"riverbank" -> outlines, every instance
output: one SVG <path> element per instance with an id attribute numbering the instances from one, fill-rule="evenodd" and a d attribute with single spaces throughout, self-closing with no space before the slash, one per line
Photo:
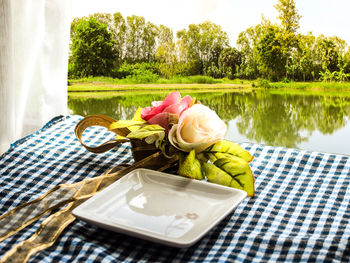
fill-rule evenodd
<path id="1" fill-rule="evenodd" d="M 192 76 L 190 77 L 182 77 L 169 80 L 165 79 L 160 79 L 154 83 L 131 83 L 124 79 L 116 79 L 105 77 L 98 77 L 70 80 L 69 79 L 68 92 L 109 92 L 113 91 L 117 92 L 138 91 L 170 91 L 174 90 L 185 91 L 189 90 L 202 91 L 247 90 L 246 91 L 256 88 L 281 89 L 293 89 L 315 91 L 350 91 L 350 82 L 338 83 L 340 82 L 291 82 L 287 83 L 279 82 L 269 82 L 265 80 L 252 80 L 254 81 L 235 79 L 236 80 L 220 79 L 215 79 L 203 76 Z"/>
<path id="2" fill-rule="evenodd" d="M 297 89 L 318 90 L 326 90 L 324 89 L 331 90 L 343 90 L 341 89 L 347 90 L 345 89 L 350 90 L 350 82 L 291 82 L 287 83 L 279 82 L 271 82 L 270 84 L 269 82 L 270 88 L 275 88 L 282 89 L 280 88 L 289 89 Z"/>
<path id="3" fill-rule="evenodd" d="M 169 80 L 165 79 L 160 79 L 154 83 L 131 83 L 124 79 L 117 79 L 102 77 L 87 78 L 74 80 L 69 80 L 68 92 L 108 92 L 115 91 L 119 92 L 136 91 L 154 91 L 191 90 L 201 91 L 202 90 L 213 91 L 239 89 L 252 89 L 252 82 L 244 80 L 237 80 L 215 79 L 203 76 L 193 76 L 191 77 L 182 77 Z"/>

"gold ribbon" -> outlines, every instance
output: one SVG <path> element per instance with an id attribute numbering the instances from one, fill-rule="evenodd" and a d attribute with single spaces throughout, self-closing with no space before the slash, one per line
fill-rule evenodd
<path id="1" fill-rule="evenodd" d="M 76 219 L 71 213 L 72 210 L 84 201 L 133 170 L 137 168 L 146 168 L 163 171 L 177 163 L 179 157 L 167 158 L 158 151 L 127 167 L 117 166 L 109 170 L 103 175 L 73 184 L 63 184 L 56 186 L 40 197 L 32 201 L 17 207 L 1 216 L 0 217 L 0 242 L 16 233 L 55 209 L 62 208 L 65 204 L 67 206 L 44 220 L 35 233 L 28 239 L 23 241 L 16 245 L 9 251 L 5 255 L 0 262 L 26 262 L 30 256 L 43 249 L 50 247 L 57 240 L 59 236 L 66 227 Z M 88 150 L 95 153 L 101 153 L 109 150 L 127 140 L 112 140 L 104 143 L 96 147 L 89 146 L 83 143 L 82 136 L 83 132 L 89 127 L 98 125 L 108 128 L 115 120 L 109 117 L 101 115 L 91 115 L 81 120 L 77 125 L 75 129 L 75 134 L 80 143 Z M 124 129 L 115 129 L 114 132 L 124 137 L 129 132 Z"/>

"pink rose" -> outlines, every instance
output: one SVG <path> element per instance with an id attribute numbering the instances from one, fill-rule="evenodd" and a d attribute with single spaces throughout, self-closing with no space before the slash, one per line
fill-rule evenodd
<path id="1" fill-rule="evenodd" d="M 157 124 L 163 127 L 168 132 L 168 126 L 169 122 L 168 117 L 169 113 L 176 114 L 179 118 L 183 112 L 190 107 L 192 99 L 190 96 L 186 96 L 181 99 L 181 96 L 179 92 L 172 92 L 162 101 L 156 101 L 152 102 L 152 107 L 146 107 L 142 109 L 141 114 L 141 118 L 151 124 Z"/>
<path id="2" fill-rule="evenodd" d="M 172 145 L 177 148 L 186 152 L 190 152 L 193 148 L 198 153 L 204 150 L 213 144 L 223 139 L 226 133 L 227 129 L 226 125 L 218 116 L 216 112 L 205 106 L 200 104 L 195 104 L 184 112 L 179 119 L 178 124 L 173 125 L 168 135 L 169 140 Z"/>

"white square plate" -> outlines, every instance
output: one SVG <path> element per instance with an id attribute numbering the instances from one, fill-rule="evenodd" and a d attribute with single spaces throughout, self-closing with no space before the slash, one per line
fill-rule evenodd
<path id="1" fill-rule="evenodd" d="M 235 208 L 247 196 L 245 191 L 210 183 L 145 169 L 135 169 L 73 210 L 73 215 L 82 220 L 106 229 L 176 247 L 187 247 L 193 244 L 204 235 Z"/>

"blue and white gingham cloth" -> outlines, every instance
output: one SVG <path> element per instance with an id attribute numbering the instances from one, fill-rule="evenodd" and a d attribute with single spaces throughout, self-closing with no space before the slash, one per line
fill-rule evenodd
<path id="1" fill-rule="evenodd" d="M 350 160 L 348 156 L 312 152 L 253 144 L 242 144 L 255 158 L 251 164 L 256 180 L 256 193 L 254 198 L 247 198 L 228 216 L 197 243 L 189 248 L 173 248 L 101 229 L 78 220 L 68 227 L 53 246 L 38 253 L 31 257 L 29 262 L 188 262 L 350 262 Z M 56 117 L 37 132 L 13 144 L 11 149 L 0 157 L 0 214 L 4 213 L 23 203 L 38 197 L 54 186 L 63 183 L 72 183 L 102 174 L 111 167 L 119 164 L 132 162 L 129 145 L 125 144 L 114 150 L 98 155 L 89 152 L 79 144 L 74 135 L 74 126 L 82 118 L 78 116 Z M 34 233 L 45 217 L 13 236 L 0 243 L 0 258 L 13 246 Z M 98 144 L 114 135 L 99 127 L 88 128 L 84 135 L 85 141 Z"/>

